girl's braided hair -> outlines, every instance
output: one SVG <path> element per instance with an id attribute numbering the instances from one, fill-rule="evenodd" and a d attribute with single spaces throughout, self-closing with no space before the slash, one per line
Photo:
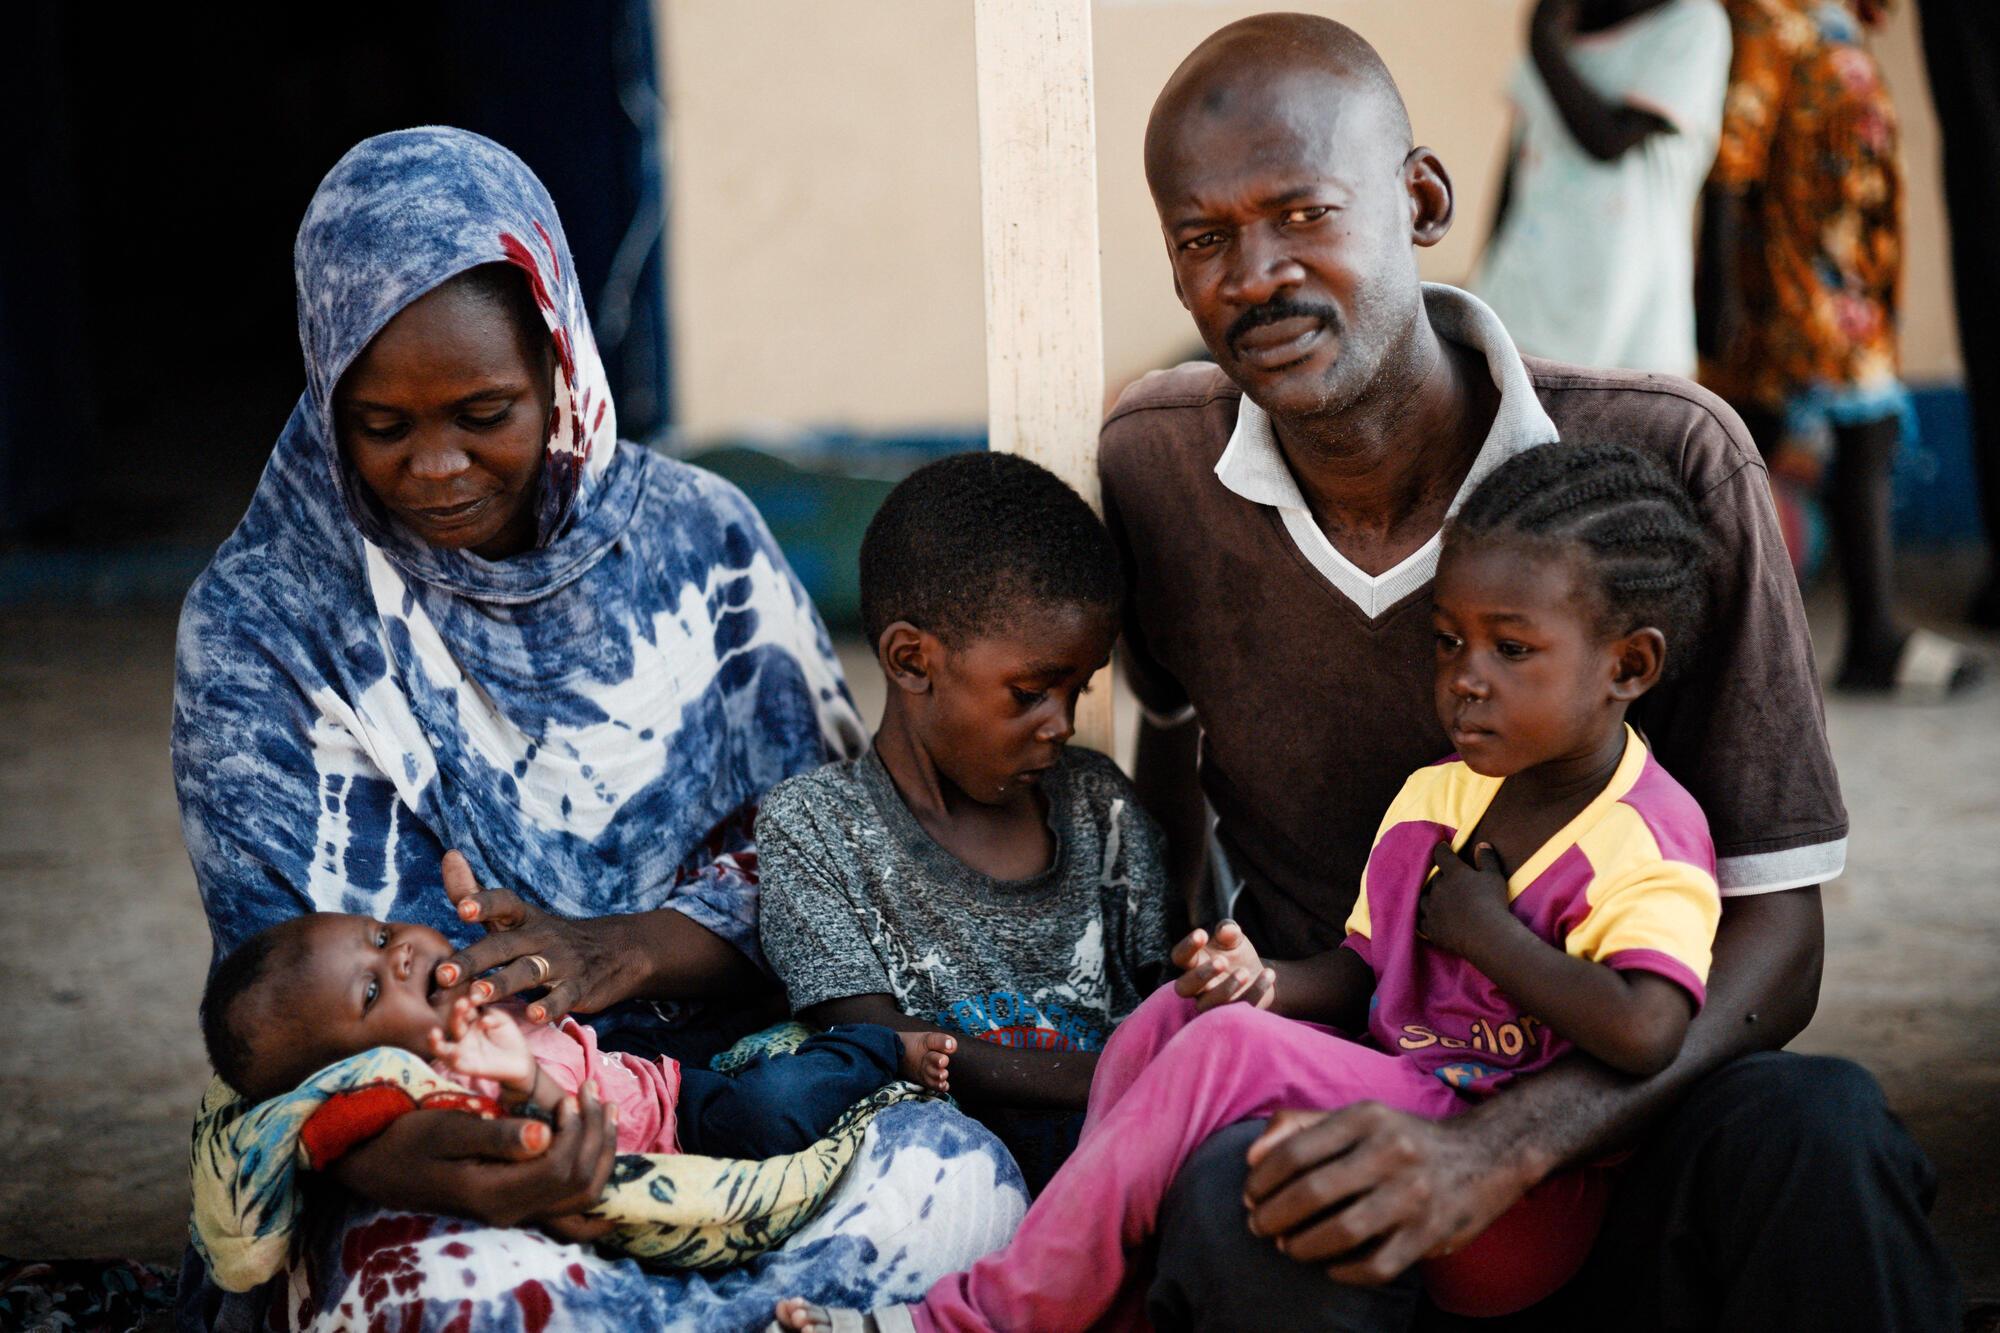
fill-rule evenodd
<path id="1" fill-rule="evenodd" d="M 1616 637 L 1647 626 L 1660 630 L 1669 645 L 1663 678 L 1672 678 L 1694 658 L 1707 600 L 1712 544 L 1683 486 L 1658 461 L 1628 446 L 1612 443 L 1551 443 L 1518 453 L 1485 478 L 1446 527 L 1446 550 L 1491 540 L 1513 541 L 1579 555 L 1579 568 L 1594 582 L 1601 599 L 1603 629 Z"/>

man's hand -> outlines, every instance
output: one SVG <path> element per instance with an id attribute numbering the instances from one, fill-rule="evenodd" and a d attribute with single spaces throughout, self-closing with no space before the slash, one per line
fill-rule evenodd
<path id="1" fill-rule="evenodd" d="M 492 1080 L 518 1099 L 533 1095 L 538 1069 L 519 1025 L 505 1012 L 492 1008 L 481 1009 L 468 998 L 460 997 L 454 1004 L 449 1019 L 449 1030 L 433 1029 L 430 1042 L 433 1056 L 462 1077 Z"/>
<path id="2" fill-rule="evenodd" d="M 1437 872 L 1421 892 L 1417 913 L 1418 933 L 1438 947 L 1464 958 L 1477 948 L 1479 941 L 1510 919 L 1507 879 L 1492 846 L 1481 841 L 1475 849 L 1475 865 L 1467 865 L 1452 849 L 1449 842 L 1441 839 L 1433 849 L 1432 860 Z"/>
<path id="3" fill-rule="evenodd" d="M 1228 1003 L 1243 1002 L 1259 1008 L 1269 1008 L 1275 996 L 1275 972 L 1265 965 L 1236 922 L 1225 920 L 1218 924 L 1213 936 L 1201 929 L 1194 930 L 1172 949 L 1171 962 L 1183 972 L 1174 984 L 1177 995 L 1196 1000 L 1200 1013 Z"/>
<path id="4" fill-rule="evenodd" d="M 1280 1251 L 1301 1262 L 1324 1264 L 1334 1280 L 1355 1285 L 1378 1285 L 1391 1281 L 1419 1259 L 1448 1252 L 1468 1242 L 1515 1203 L 1537 1180 L 1539 1174 L 1492 1150 L 1471 1121 L 1429 1121 L 1374 1103 L 1361 1103 L 1333 1112 L 1280 1111 L 1249 1149 L 1245 1204 L 1252 1233 L 1273 1238 Z"/>

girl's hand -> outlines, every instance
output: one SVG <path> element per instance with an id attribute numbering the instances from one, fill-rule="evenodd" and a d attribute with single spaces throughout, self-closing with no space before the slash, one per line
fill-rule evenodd
<path id="1" fill-rule="evenodd" d="M 432 1055 L 462 1077 L 492 1080 L 519 1099 L 531 1096 L 535 1088 L 537 1068 L 520 1028 L 508 1014 L 497 1009 L 479 1009 L 469 998 L 461 997 L 454 1003 L 449 1022 L 449 1033 L 434 1028 L 431 1034 Z"/>
<path id="2" fill-rule="evenodd" d="M 1420 895 L 1417 913 L 1418 934 L 1448 952 L 1465 957 L 1502 921 L 1510 919 L 1507 878 L 1491 845 L 1481 841 L 1474 850 L 1475 865 L 1468 865 L 1452 849 L 1448 840 L 1440 840 L 1433 849 L 1432 861 L 1437 870 Z"/>
<path id="3" fill-rule="evenodd" d="M 1275 997 L 1275 971 L 1263 965 L 1257 952 L 1236 923 L 1226 919 L 1218 924 L 1213 935 L 1202 929 L 1194 930 L 1173 949 L 1170 960 L 1183 971 L 1175 983 L 1176 994 L 1196 1000 L 1198 1011 L 1205 1012 L 1221 1005 L 1240 1002 L 1267 1009 Z"/>
<path id="4" fill-rule="evenodd" d="M 507 889 L 481 889 L 463 855 L 452 849 L 442 859 L 443 884 L 461 919 L 483 925 L 488 935 L 438 965 L 434 980 L 441 989 L 475 977 L 468 995 L 479 1006 L 543 986 L 548 993 L 527 1007 L 527 1018 L 534 1023 L 552 1023 L 571 1012 L 597 1012 L 633 995 L 651 965 L 630 947 L 629 934 L 618 930 L 616 916 L 579 921 L 559 917 L 535 908 Z"/>

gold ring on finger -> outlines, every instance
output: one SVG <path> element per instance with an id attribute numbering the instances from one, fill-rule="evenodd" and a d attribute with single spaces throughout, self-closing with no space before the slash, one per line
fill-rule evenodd
<path id="1" fill-rule="evenodd" d="M 536 968 L 536 974 L 533 984 L 539 986 L 546 982 L 552 971 L 552 966 L 546 958 L 539 954 L 527 955 L 525 960 Z"/>

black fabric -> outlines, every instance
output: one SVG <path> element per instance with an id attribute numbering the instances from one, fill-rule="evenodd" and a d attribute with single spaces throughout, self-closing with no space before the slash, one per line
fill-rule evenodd
<path id="1" fill-rule="evenodd" d="M 1833 454 L 1825 488 L 1826 510 L 1834 555 L 1840 568 L 1846 615 L 1846 641 L 1841 674 L 1843 682 L 1893 684 L 1896 662 L 1907 634 L 1896 614 L 1893 589 L 1892 464 L 1902 435 L 1897 416 L 1833 427 Z M 1767 410 L 1748 405 L 1738 410 L 1764 458 L 1770 459 L 1784 435 L 1781 418 Z"/>
<path id="2" fill-rule="evenodd" d="M 1420 1286 L 1414 1272 L 1383 1289 L 1334 1285 L 1319 1269 L 1292 1261 L 1246 1229 L 1242 1197 L 1247 1174 L 1246 1149 L 1268 1122 L 1253 1119 L 1220 1131 L 1196 1149 L 1168 1191 L 1159 1220 L 1155 1274 L 1147 1296 L 1147 1315 L 1157 1333 L 1234 1333 L 1252 1327 L 1267 1333 L 1375 1333 L 1410 1329 L 1417 1310 Z"/>
<path id="3" fill-rule="evenodd" d="M 732 1075 L 684 1065 L 676 1110 L 678 1139 L 682 1152 L 718 1157 L 760 1159 L 799 1152 L 824 1135 L 847 1108 L 898 1077 L 901 1038 L 889 1028 L 870 1024 L 840 1025 L 810 1038 L 787 1056 L 757 1056 Z"/>
<path id="4" fill-rule="evenodd" d="M 1031 1199 L 1038 1195 L 1077 1147 L 1086 1113 L 1079 1111 L 1041 1111 L 970 1104 L 962 1108 L 1002 1140 L 1021 1171 Z"/>
<path id="5" fill-rule="evenodd" d="M 1415 1278 L 1381 1290 L 1338 1286 L 1316 1268 L 1292 1262 L 1242 1227 L 1243 1152 L 1261 1122 L 1232 1127 L 1198 1149 L 1168 1195 L 1160 1226 L 1160 1259 L 1148 1309 L 1161 1331 L 1241 1328 L 1247 1310 L 1259 1329 L 1329 1329 L 1432 1333 L 1523 1333 L 1527 1330 L 1892 1330 L 1915 1333 L 1958 1328 L 1958 1283 L 1925 1218 L 1936 1185 L 1931 1166 L 1886 1106 L 1875 1080 L 1851 1061 L 1769 1052 L 1737 1060 L 1699 1083 L 1627 1164 L 1593 1257 L 1570 1287 L 1533 1310 L 1495 1321 L 1447 1317 L 1417 1301 Z"/>
<path id="6" fill-rule="evenodd" d="M 1876 665 L 1892 680 L 1895 661 L 1905 637 L 1893 608 L 1893 540 L 1891 528 L 1891 467 L 1900 437 L 1900 424 L 1894 416 L 1834 428 L 1834 458 L 1827 488 L 1828 510 L 1842 576 L 1848 620 L 1844 669 L 1850 672 Z"/>
<path id="7" fill-rule="evenodd" d="M 1966 387 L 1971 401 L 1975 455 L 1981 486 L 1982 512 L 1990 547 L 2000 553 L 2000 329 L 1994 322 L 2000 306 L 2000 251 L 1993 244 L 1989 221 L 2000 213 L 2000 7 L 1991 0 L 1921 0 L 1917 7 L 1933 100 L 1940 120 L 1947 215 L 1951 221 L 1952 271 Z"/>

